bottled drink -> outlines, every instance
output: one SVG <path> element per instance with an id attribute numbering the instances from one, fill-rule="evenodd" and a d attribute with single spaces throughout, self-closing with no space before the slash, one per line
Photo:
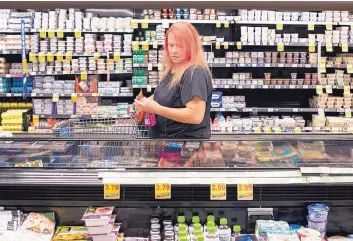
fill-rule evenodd
<path id="1" fill-rule="evenodd" d="M 220 241 L 219 238 L 219 237 L 216 233 L 216 227 L 214 226 L 209 226 L 207 232 L 208 232 L 206 236 L 205 237 L 205 241 Z"/>
<path id="2" fill-rule="evenodd" d="M 241 229 L 240 225 L 234 225 L 233 228 L 232 237 L 232 241 L 235 241 L 235 238 L 241 234 Z"/>
<path id="3" fill-rule="evenodd" d="M 184 237 L 188 240 L 186 241 L 190 241 L 190 237 L 186 231 L 184 230 L 179 230 L 178 236 L 179 234 L 179 239 L 175 239 L 178 241 L 182 241 L 183 236 Z"/>
<path id="4" fill-rule="evenodd" d="M 199 224 L 200 222 L 200 218 L 197 216 L 193 216 L 192 219 L 192 223 L 189 228 L 189 233 L 191 234 L 193 233 L 195 224 Z"/>
<path id="5" fill-rule="evenodd" d="M 186 227 L 187 227 L 185 223 L 180 223 L 179 227 L 178 228 L 178 232 L 175 232 L 175 240 L 179 241 L 180 240 L 180 236 L 183 235 L 188 236 L 187 230 Z"/>
<path id="6" fill-rule="evenodd" d="M 229 226 L 227 225 L 228 223 L 226 218 L 221 218 L 220 221 L 220 227 L 219 225 L 218 230 L 219 240 L 222 241 L 231 241 L 231 230 Z"/>
<path id="7" fill-rule="evenodd" d="M 180 237 L 179 241 L 189 241 L 188 237 L 184 235 Z"/>
<path id="8" fill-rule="evenodd" d="M 207 223 L 204 228 L 204 235 L 207 235 L 208 231 L 208 228 L 211 227 L 216 227 L 216 226 L 215 222 L 211 221 L 207 222 Z M 216 229 L 217 231 L 217 228 Z"/>
<path id="9" fill-rule="evenodd" d="M 197 241 L 204 241 L 204 236 L 203 235 L 199 235 L 198 237 L 197 235 Z"/>
<path id="10" fill-rule="evenodd" d="M 178 216 L 177 223 L 174 228 L 174 230 L 176 233 L 180 230 L 179 229 L 180 224 L 185 224 L 186 226 L 186 231 L 188 231 L 188 227 L 185 222 L 185 216 Z"/>
<path id="11" fill-rule="evenodd" d="M 195 229 L 194 232 L 194 234 L 191 234 L 191 239 L 189 240 L 194 241 L 198 241 L 198 237 L 201 236 L 203 236 L 201 229 Z"/>
<path id="12" fill-rule="evenodd" d="M 204 232 L 207 232 L 207 223 L 210 222 L 215 222 L 215 217 L 213 215 L 209 215 L 208 217 L 207 215 L 207 221 L 204 227 Z"/>

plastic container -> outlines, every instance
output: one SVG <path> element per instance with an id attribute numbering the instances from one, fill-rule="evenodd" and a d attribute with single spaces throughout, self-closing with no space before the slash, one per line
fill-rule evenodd
<path id="1" fill-rule="evenodd" d="M 205 241 L 220 241 L 219 237 L 216 233 L 216 227 L 212 226 L 211 225 L 208 229 L 208 233 L 205 236 Z"/>
<path id="2" fill-rule="evenodd" d="M 228 227 L 228 222 L 226 218 L 221 218 L 220 220 L 220 224 L 218 228 L 218 232 L 219 238 L 220 241 L 230 241 L 231 239 L 231 230 L 229 226 Z"/>
<path id="3" fill-rule="evenodd" d="M 324 204 L 317 203 L 315 204 L 308 205 L 308 213 L 309 211 L 308 220 L 310 220 L 316 222 L 323 222 L 327 221 L 329 208 L 328 206 Z"/>
<path id="4" fill-rule="evenodd" d="M 316 230 L 308 228 L 301 228 L 297 230 L 297 235 L 298 233 L 299 238 L 304 237 L 320 237 L 320 232 Z"/>
<path id="5" fill-rule="evenodd" d="M 308 228 L 318 230 L 316 231 L 322 232 L 326 230 L 327 224 L 327 220 L 322 222 L 318 222 L 310 220 L 309 215 L 307 218 L 308 224 Z"/>
<path id="6" fill-rule="evenodd" d="M 207 227 L 209 222 L 213 223 L 211 222 L 215 223 L 215 217 L 212 215 L 208 215 L 207 218 L 207 222 L 204 226 L 204 232 L 207 232 Z"/>
<path id="7" fill-rule="evenodd" d="M 192 234 L 194 232 L 194 228 L 195 224 L 199 224 L 200 223 L 200 219 L 199 216 L 193 216 L 192 219 L 192 223 L 189 228 L 189 233 Z"/>
<path id="8" fill-rule="evenodd" d="M 233 229 L 231 236 L 231 241 L 235 241 L 237 237 L 239 237 L 241 234 L 241 226 L 239 225 L 234 225 L 232 231 Z"/>

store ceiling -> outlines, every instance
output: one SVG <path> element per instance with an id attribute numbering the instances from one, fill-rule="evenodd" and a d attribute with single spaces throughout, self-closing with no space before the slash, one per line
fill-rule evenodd
<path id="1" fill-rule="evenodd" d="M 0 8 L 28 9 L 49 8 L 94 8 L 114 10 L 120 8 L 174 8 L 178 7 L 193 8 L 210 8 L 227 9 L 251 8 L 273 10 L 304 10 L 308 11 L 310 10 L 314 11 L 325 10 L 348 10 L 353 9 L 353 1 L 277 1 L 199 1 L 143 1 L 0 1 Z"/>

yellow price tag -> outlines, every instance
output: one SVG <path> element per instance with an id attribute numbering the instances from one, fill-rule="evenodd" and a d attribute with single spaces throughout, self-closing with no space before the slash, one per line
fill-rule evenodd
<path id="1" fill-rule="evenodd" d="M 310 43 L 309 46 L 309 52 L 315 52 L 315 43 Z"/>
<path id="2" fill-rule="evenodd" d="M 283 24 L 276 24 L 276 30 L 283 30 Z"/>
<path id="3" fill-rule="evenodd" d="M 33 115 L 33 123 L 35 124 L 39 123 L 39 115 Z"/>
<path id="4" fill-rule="evenodd" d="M 326 51 L 329 52 L 333 52 L 333 47 L 331 43 L 326 43 Z"/>
<path id="5" fill-rule="evenodd" d="M 247 200 L 253 200 L 253 184 L 238 184 L 237 187 L 237 196 L 238 200 L 242 200 L 240 201 Z"/>
<path id="6" fill-rule="evenodd" d="M 330 85 L 326 85 L 326 93 L 328 94 L 332 94 L 333 93 L 332 88 L 332 86 Z"/>
<path id="7" fill-rule="evenodd" d="M 81 36 L 81 31 L 79 30 L 75 30 L 74 34 L 75 38 L 80 38 Z"/>
<path id="8" fill-rule="evenodd" d="M 29 55 L 29 61 L 31 62 L 35 61 L 36 57 L 34 53 L 30 52 Z"/>
<path id="9" fill-rule="evenodd" d="M 159 183 L 155 184 L 155 199 L 171 199 L 171 184 L 167 183 Z"/>
<path id="10" fill-rule="evenodd" d="M 57 56 L 56 57 L 57 61 L 63 61 L 63 54 L 61 53 L 57 53 Z"/>
<path id="11" fill-rule="evenodd" d="M 242 49 L 242 43 L 240 42 L 236 42 L 237 49 Z"/>
<path id="12" fill-rule="evenodd" d="M 352 114 L 351 109 L 345 109 L 345 117 L 350 118 L 352 117 Z"/>
<path id="13" fill-rule="evenodd" d="M 149 25 L 148 22 L 142 22 L 141 26 L 143 30 L 144 29 L 148 29 Z"/>
<path id="14" fill-rule="evenodd" d="M 133 29 L 137 29 L 138 28 L 138 24 L 137 21 L 131 21 L 131 28 Z"/>
<path id="15" fill-rule="evenodd" d="M 107 200 L 113 200 L 120 199 L 120 184 L 110 183 L 105 183 L 104 186 L 104 199 Z"/>
<path id="16" fill-rule="evenodd" d="M 65 58 L 65 59 L 69 61 L 72 60 L 72 53 L 71 52 L 67 52 Z"/>
<path id="17" fill-rule="evenodd" d="M 147 92 L 151 92 L 152 90 L 152 86 L 151 85 L 147 85 Z"/>
<path id="18" fill-rule="evenodd" d="M 254 128 L 254 133 L 261 133 L 261 129 L 259 127 L 255 127 L 257 128 Z"/>
<path id="19" fill-rule="evenodd" d="M 326 30 L 332 30 L 333 28 L 333 24 L 331 23 L 327 23 L 326 26 Z"/>
<path id="20" fill-rule="evenodd" d="M 47 58 L 48 62 L 54 62 L 54 54 L 50 52 L 47 54 Z"/>
<path id="21" fill-rule="evenodd" d="M 298 134 L 301 133 L 301 128 L 300 127 L 296 127 L 294 131 L 294 132 Z"/>
<path id="22" fill-rule="evenodd" d="M 213 200 L 226 200 L 227 198 L 227 185 L 223 183 L 218 183 L 216 184 L 211 184 L 210 187 L 210 199 Z"/>
<path id="23" fill-rule="evenodd" d="M 64 36 L 64 35 L 63 31 L 59 30 L 58 32 L 57 30 L 57 37 L 59 38 L 63 38 Z"/>
<path id="24" fill-rule="evenodd" d="M 55 37 L 55 33 L 54 30 L 49 30 L 48 33 L 48 37 L 50 38 L 54 38 Z"/>
<path id="25" fill-rule="evenodd" d="M 39 33 L 40 37 L 41 38 L 46 38 L 46 31 L 44 30 L 40 30 L 40 35 Z"/>
<path id="26" fill-rule="evenodd" d="M 350 94 L 350 86 L 344 86 L 344 94 Z"/>
<path id="27" fill-rule="evenodd" d="M 41 62 L 45 62 L 46 61 L 45 54 L 43 53 L 39 53 L 38 58 L 40 63 Z"/>
<path id="28" fill-rule="evenodd" d="M 321 85 L 317 85 L 316 88 L 316 93 L 319 94 L 323 94 L 323 89 Z"/>
<path id="29" fill-rule="evenodd" d="M 308 29 L 309 31 L 313 31 L 315 29 L 315 25 L 313 24 L 308 24 Z"/>
<path id="30" fill-rule="evenodd" d="M 227 20 L 224 24 L 225 29 L 226 28 L 229 28 L 229 22 Z"/>
<path id="31" fill-rule="evenodd" d="M 353 73 L 353 65 L 352 64 L 348 64 L 347 67 L 347 73 Z"/>
<path id="32" fill-rule="evenodd" d="M 120 59 L 120 53 L 114 53 L 114 58 L 113 56 L 114 60 L 115 61 L 120 61 L 121 57 Z"/>
<path id="33" fill-rule="evenodd" d="M 216 27 L 219 28 L 221 27 L 221 22 L 219 21 L 216 22 Z"/>
<path id="34" fill-rule="evenodd" d="M 158 48 L 158 45 L 156 41 L 154 42 L 153 43 L 153 48 L 156 49 Z"/>
<path id="35" fill-rule="evenodd" d="M 58 102 L 59 98 L 59 93 L 53 93 L 52 100 L 52 102 Z"/>
<path id="36" fill-rule="evenodd" d="M 229 46 L 228 42 L 224 42 L 224 49 L 228 49 L 229 47 Z"/>
<path id="37" fill-rule="evenodd" d="M 348 52 L 348 45 L 346 44 L 342 44 L 342 52 Z"/>
<path id="38" fill-rule="evenodd" d="M 277 127 L 274 129 L 275 133 L 281 133 L 281 128 L 279 127 Z"/>
<path id="39" fill-rule="evenodd" d="M 327 65 L 324 64 L 320 65 L 320 73 L 326 73 L 326 66 Z"/>
<path id="40" fill-rule="evenodd" d="M 28 71 L 27 66 L 27 59 L 23 59 L 22 62 L 23 75 L 24 73 L 25 75 Z"/>
<path id="41" fill-rule="evenodd" d="M 98 60 L 100 57 L 100 53 L 94 53 L 94 60 Z"/>
<path id="42" fill-rule="evenodd" d="M 271 128 L 267 127 L 265 127 L 264 130 L 265 133 L 271 133 Z"/>
<path id="43" fill-rule="evenodd" d="M 218 42 L 216 42 L 216 49 L 220 49 L 220 43 Z"/>
<path id="44" fill-rule="evenodd" d="M 139 47 L 137 42 L 133 41 L 132 44 L 132 50 L 136 51 L 139 50 Z"/>
<path id="45" fill-rule="evenodd" d="M 321 108 L 319 108 L 318 111 L 318 115 L 321 117 L 325 117 L 325 109 Z"/>
<path id="46" fill-rule="evenodd" d="M 31 133 L 35 132 L 35 127 L 33 126 L 29 126 L 28 128 L 28 132 Z"/>
<path id="47" fill-rule="evenodd" d="M 147 51 L 149 50 L 149 43 L 147 42 L 142 42 L 142 50 Z"/>
<path id="48" fill-rule="evenodd" d="M 77 102 L 77 94 L 76 93 L 72 93 L 71 96 L 71 101 L 73 102 Z"/>
<path id="49" fill-rule="evenodd" d="M 148 63 L 148 70 L 151 71 L 152 71 L 153 67 L 152 63 Z"/>
<path id="50" fill-rule="evenodd" d="M 283 42 L 279 42 L 277 46 L 277 51 L 281 51 L 280 52 L 284 51 L 284 43 Z"/>
<path id="51" fill-rule="evenodd" d="M 80 73 L 81 80 L 87 80 L 87 72 L 81 72 L 81 75 Z"/>

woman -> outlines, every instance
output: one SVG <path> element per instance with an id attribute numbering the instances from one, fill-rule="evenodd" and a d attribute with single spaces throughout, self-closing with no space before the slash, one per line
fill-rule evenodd
<path id="1" fill-rule="evenodd" d="M 151 97 L 140 100 L 135 99 L 135 105 L 136 109 L 155 114 L 156 116 L 156 125 L 150 129 L 150 136 L 154 138 L 210 138 L 210 112 L 212 93 L 212 83 L 211 76 L 198 33 L 194 26 L 186 22 L 177 22 L 171 26 L 166 35 L 164 45 L 163 71 L 163 76 L 162 80 Z"/>

